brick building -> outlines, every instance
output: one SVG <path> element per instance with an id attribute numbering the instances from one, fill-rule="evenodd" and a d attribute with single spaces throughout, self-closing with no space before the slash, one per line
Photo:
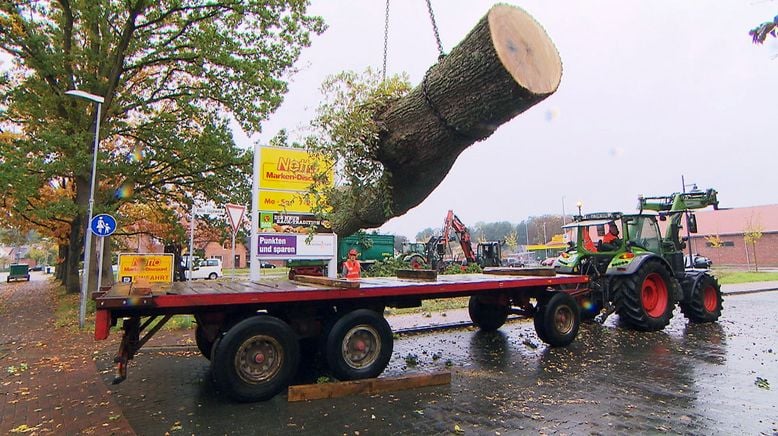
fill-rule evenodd
<path id="1" fill-rule="evenodd" d="M 222 262 L 223 268 L 248 268 L 247 257 L 248 252 L 244 244 L 236 240 L 235 247 L 235 258 L 231 259 L 232 253 L 231 240 L 227 240 L 223 245 L 217 242 L 213 241 L 206 243 L 204 247 L 199 247 L 204 249 L 205 258 L 219 258 Z"/>
<path id="2" fill-rule="evenodd" d="M 698 232 L 691 235 L 691 245 L 693 252 L 698 253 L 711 259 L 715 266 L 723 266 L 743 268 L 754 267 L 755 262 L 760 267 L 778 267 L 778 204 L 728 209 L 696 211 Z M 751 244 L 747 244 L 744 238 L 745 233 L 750 230 L 756 230 L 761 231 L 762 235 L 755 245 L 755 250 Z"/>

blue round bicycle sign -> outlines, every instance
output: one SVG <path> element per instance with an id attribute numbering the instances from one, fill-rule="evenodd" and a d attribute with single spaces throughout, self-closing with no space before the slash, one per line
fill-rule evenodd
<path id="1" fill-rule="evenodd" d="M 116 228 L 116 222 L 115 218 L 110 215 L 106 214 L 100 214 L 93 217 L 90 223 L 90 228 L 93 234 L 104 237 L 109 236 L 115 232 Z"/>

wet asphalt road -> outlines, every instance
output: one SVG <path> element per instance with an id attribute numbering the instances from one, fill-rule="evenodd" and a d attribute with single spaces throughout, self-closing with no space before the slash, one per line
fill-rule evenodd
<path id="1" fill-rule="evenodd" d="M 584 323 L 575 342 L 566 348 L 549 349 L 536 338 L 531 320 L 515 321 L 488 335 L 469 328 L 396 338 L 393 359 L 384 375 L 451 369 L 452 385 L 375 395 L 287 404 L 285 394 L 263 403 L 237 404 L 216 390 L 210 380 L 209 362 L 196 351 L 143 350 L 131 364 L 127 381 L 110 388 L 134 430 L 140 434 L 280 434 L 284 433 L 337 434 L 453 434 L 457 429 L 466 434 L 507 434 L 528 433 L 565 434 L 663 433 L 678 434 L 778 434 L 778 291 L 730 296 L 725 299 L 723 316 L 717 324 L 689 325 L 678 310 L 666 331 L 650 333 L 634 332 L 621 327 L 615 314 L 603 325 Z M 105 353 L 98 362 L 108 385 L 112 376 L 111 356 Z M 409 354 L 418 356 L 418 366 L 409 368 L 405 359 Z M 758 378 L 768 382 L 757 385 Z"/>

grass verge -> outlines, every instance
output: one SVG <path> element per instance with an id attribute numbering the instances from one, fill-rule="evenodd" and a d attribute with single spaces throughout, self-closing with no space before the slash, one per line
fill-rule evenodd
<path id="1" fill-rule="evenodd" d="M 721 285 L 734 284 L 749 283 L 769 281 L 778 281 L 778 272 L 764 272 L 742 271 L 716 271 L 713 272 Z"/>

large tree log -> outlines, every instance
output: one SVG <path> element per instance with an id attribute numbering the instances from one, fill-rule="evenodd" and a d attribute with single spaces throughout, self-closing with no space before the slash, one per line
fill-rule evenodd
<path id="1" fill-rule="evenodd" d="M 348 235 L 361 228 L 376 228 L 395 216 L 400 216 L 423 201 L 441 182 L 461 152 L 474 143 L 488 137 L 501 125 L 551 95 L 559 86 L 562 69 L 561 60 L 553 43 L 539 23 L 521 9 L 507 5 L 497 5 L 492 8 L 458 46 L 428 71 L 422 83 L 379 116 L 382 127 L 377 158 L 391 175 L 392 195 L 392 217 L 387 217 L 380 200 L 366 194 L 355 210 L 340 215 L 334 223 L 334 230 L 341 235 Z"/>

